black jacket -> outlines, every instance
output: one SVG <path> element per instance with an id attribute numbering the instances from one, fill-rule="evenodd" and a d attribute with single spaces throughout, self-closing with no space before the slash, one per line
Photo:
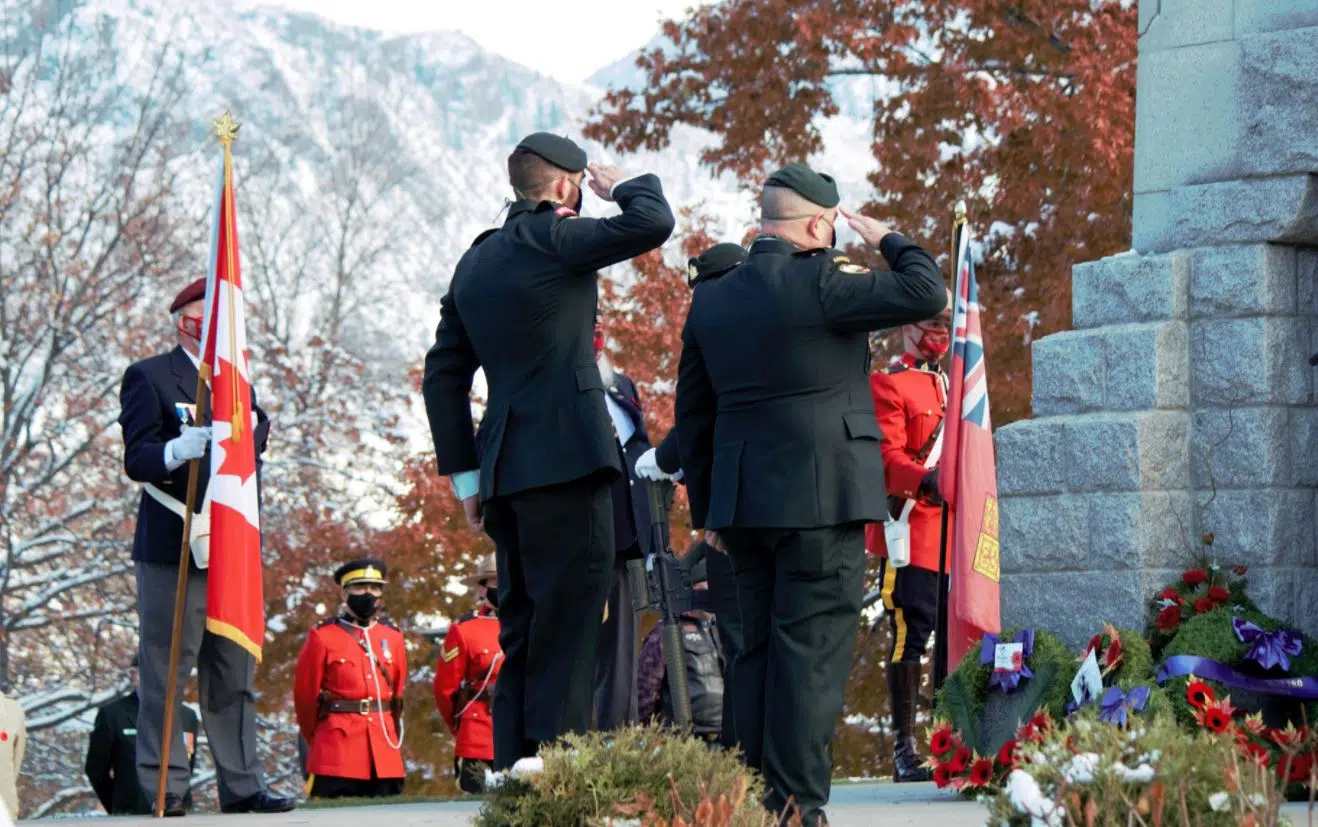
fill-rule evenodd
<path id="1" fill-rule="evenodd" d="M 149 801 L 140 786 L 136 766 L 136 733 L 139 699 L 135 692 L 103 705 L 98 711 L 89 741 L 85 764 L 86 775 L 102 806 L 111 815 L 129 814 L 146 815 L 151 812 Z M 197 714 L 188 706 L 182 706 L 178 725 L 189 750 L 190 769 L 195 770 L 196 754 L 196 741 L 200 728 Z M 184 806 L 191 806 L 191 791 L 184 798 Z"/>
<path id="2" fill-rule="evenodd" d="M 676 474 L 681 468 L 681 462 L 676 427 L 673 427 L 668 433 L 656 449 L 655 460 L 660 470 L 669 475 Z"/>
<path id="3" fill-rule="evenodd" d="M 153 484 L 182 503 L 186 500 L 188 463 L 171 472 L 165 464 L 164 445 L 180 434 L 183 422 L 180 414 L 184 406 L 194 406 L 198 372 L 183 348 L 176 347 L 170 351 L 132 364 L 125 371 L 120 390 L 121 412 L 119 417 L 124 443 L 124 467 L 129 478 L 136 482 Z M 135 561 L 177 564 L 181 551 L 183 520 L 144 491 L 140 498 L 132 556 Z M 260 469 L 259 458 L 266 448 L 269 425 L 267 414 L 257 406 L 254 389 L 251 403 L 257 416 L 257 425 L 253 433 L 257 454 L 258 481 Z M 209 449 L 203 459 L 194 509 L 200 511 L 208 485 L 210 456 Z"/>
<path id="4" fill-rule="evenodd" d="M 728 527 L 804 529 L 882 520 L 887 514 L 878 425 L 867 374 L 868 332 L 932 318 L 946 306 L 946 289 L 934 259 L 907 238 L 890 233 L 879 249 L 894 271 L 868 271 L 831 249 L 801 251 L 786 241 L 764 236 L 752 244 L 747 261 L 724 277 L 697 285 L 684 330 L 676 398 L 678 437 L 694 527 L 717 530 Z"/>
<path id="5" fill-rule="evenodd" d="M 447 293 L 443 298 L 435 343 L 426 355 L 423 390 L 440 475 L 480 468 L 480 500 L 579 479 L 604 471 L 612 478 L 622 471 L 604 399 L 604 387 L 593 354 L 593 325 L 597 302 L 597 270 L 655 249 L 670 236 L 675 223 L 657 177 L 648 174 L 619 184 L 613 193 L 623 213 L 607 219 L 578 218 L 549 202 L 515 202 L 503 227 L 481 235 L 459 262 Z M 476 368 L 484 368 L 489 394 L 480 428 L 474 434 L 469 395 Z"/>

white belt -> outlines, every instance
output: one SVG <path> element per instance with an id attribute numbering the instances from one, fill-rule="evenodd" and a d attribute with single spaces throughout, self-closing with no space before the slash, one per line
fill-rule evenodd
<path id="1" fill-rule="evenodd" d="M 199 569 L 208 568 L 209 554 L 210 520 L 210 494 L 209 489 L 203 501 L 201 511 L 192 515 L 190 538 L 190 547 L 193 559 Z M 146 493 L 157 502 L 185 521 L 185 505 L 175 498 L 153 484 L 147 483 L 143 486 Z"/>

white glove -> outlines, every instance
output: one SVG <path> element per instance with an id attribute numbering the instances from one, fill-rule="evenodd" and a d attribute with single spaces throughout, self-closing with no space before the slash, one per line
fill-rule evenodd
<path id="1" fill-rule="evenodd" d="M 200 459 L 204 454 L 212 438 L 212 428 L 208 426 L 202 427 L 184 426 L 179 437 L 171 440 L 168 444 L 170 454 L 175 460 L 186 461 Z"/>
<path id="2" fill-rule="evenodd" d="M 635 472 L 638 477 L 652 481 L 671 480 L 675 478 L 661 470 L 657 464 L 655 448 L 651 448 L 641 455 L 636 462 Z"/>

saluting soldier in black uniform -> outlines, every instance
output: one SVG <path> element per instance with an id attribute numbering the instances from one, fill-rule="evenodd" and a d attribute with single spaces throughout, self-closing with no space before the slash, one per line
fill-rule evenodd
<path id="1" fill-rule="evenodd" d="M 729 749 L 736 745 L 731 687 L 733 682 L 732 668 L 737 654 L 741 648 L 741 634 L 735 581 L 731 563 L 726 555 L 718 553 L 703 555 L 702 543 L 690 550 L 684 559 L 695 563 L 694 554 L 703 556 L 708 577 L 708 606 L 714 616 L 723 665 L 723 682 L 720 744 Z M 724 242 L 713 246 L 688 260 L 687 279 L 690 287 L 721 276 L 745 261 L 747 252 L 740 244 Z M 672 428 L 659 446 L 638 457 L 635 472 L 644 479 L 682 481 L 682 476 L 676 428 Z"/>
<path id="2" fill-rule="evenodd" d="M 679 446 L 695 528 L 705 530 L 707 543 L 730 554 L 736 577 L 744 647 L 733 666 L 735 730 L 748 764 L 761 770 L 770 789 L 766 804 L 779 812 L 792 801 L 808 827 L 824 823 L 831 773 L 829 746 L 841 709 L 864 589 L 864 523 L 883 520 L 887 507 L 877 425 L 868 380 L 868 332 L 930 318 L 945 307 L 947 293 L 934 259 L 912 241 L 863 216 L 846 214 L 851 226 L 879 250 L 893 271 L 869 271 L 833 249 L 840 197 L 834 180 L 795 163 L 771 175 L 761 196 L 762 227 L 744 264 L 722 277 L 697 286 L 684 330 L 676 402 Z"/>
<path id="3" fill-rule="evenodd" d="M 440 473 L 449 475 L 472 530 L 485 530 L 496 543 L 502 647 L 506 658 L 494 696 L 495 769 L 505 769 L 561 735 L 589 729 L 596 645 L 615 552 L 610 484 L 622 470 L 600 373 L 593 358 L 593 321 L 597 304 L 597 270 L 655 249 L 670 236 L 675 222 L 657 177 L 648 174 L 628 180 L 612 167 L 590 165 L 590 186 L 602 199 L 618 201 L 622 214 L 604 220 L 578 217 L 588 159 L 583 150 L 566 138 L 538 132 L 522 140 L 508 160 L 510 182 L 517 197 L 502 228 L 481 234 L 458 264 L 442 306 L 435 343 L 426 356 L 423 390 Z M 479 431 L 474 434 L 469 395 L 475 369 L 483 367 L 490 392 Z"/>

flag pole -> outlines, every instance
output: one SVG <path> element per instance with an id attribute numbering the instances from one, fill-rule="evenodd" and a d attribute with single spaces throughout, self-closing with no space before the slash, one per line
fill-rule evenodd
<path id="1" fill-rule="evenodd" d="M 191 525 L 199 480 L 201 459 L 190 460 L 181 547 L 179 559 L 167 676 L 167 683 L 154 814 L 157 818 L 163 817 L 178 688 L 177 674 L 179 666 L 182 630 L 189 566 Z M 199 367 L 196 394 L 197 425 L 202 426 L 209 413 L 208 384 L 208 366 L 204 363 Z"/>
<path id="2" fill-rule="evenodd" d="M 936 591 L 934 662 L 932 680 L 934 693 L 941 689 L 948 673 L 948 607 L 949 585 L 947 581 L 947 558 L 949 515 L 948 505 L 944 502 L 941 508 L 938 575 Z M 964 232 L 967 219 L 967 207 L 965 201 L 958 201 L 955 206 L 952 257 L 954 271 L 953 302 L 959 297 L 960 262 L 959 257 L 961 236 Z M 945 413 L 947 402 L 945 398 L 944 403 Z M 953 310 L 955 324 L 955 306 Z"/>
<path id="3" fill-rule="evenodd" d="M 170 653 L 168 663 L 166 693 L 154 814 L 156 818 L 163 818 L 176 708 L 178 701 L 178 673 L 191 548 L 191 530 L 202 459 L 189 460 L 189 468 L 172 624 Z M 199 366 L 196 390 L 196 424 L 203 427 L 211 417 L 209 394 L 210 367 L 203 358 Z M 238 125 L 227 112 L 214 122 L 214 132 L 223 146 L 226 176 L 225 187 L 229 185 L 228 174 L 231 165 L 231 144 L 236 137 Z M 201 347 L 205 348 L 210 325 L 204 323 Z M 208 289 L 206 315 L 211 311 L 209 304 L 213 297 Z"/>

